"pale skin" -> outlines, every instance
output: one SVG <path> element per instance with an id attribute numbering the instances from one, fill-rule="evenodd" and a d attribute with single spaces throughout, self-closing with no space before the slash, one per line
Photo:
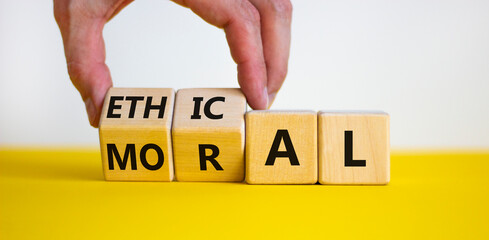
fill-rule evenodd
<path id="1" fill-rule="evenodd" d="M 249 105 L 254 109 L 266 109 L 270 107 L 286 76 L 287 72 L 290 44 L 290 34 L 292 11 L 292 6 L 289 0 L 172 0 L 178 4 L 189 8 L 204 20 L 213 25 L 224 30 L 232 57 L 237 65 L 239 84 L 247 99 Z M 60 29 L 63 40 L 68 72 L 72 82 L 79 92 L 85 103 L 90 124 L 97 128 L 106 91 L 113 85 L 109 69 L 105 62 L 105 46 L 102 32 L 105 24 L 121 11 L 125 7 L 133 0 L 54 0 L 54 15 Z"/>

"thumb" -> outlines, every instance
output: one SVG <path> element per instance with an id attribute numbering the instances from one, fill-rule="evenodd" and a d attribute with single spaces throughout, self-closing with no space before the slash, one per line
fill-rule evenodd
<path id="1" fill-rule="evenodd" d="M 106 93 L 110 87 L 113 87 L 109 70 L 105 63 L 95 63 L 86 65 L 76 62 L 68 62 L 68 71 L 73 84 L 79 92 L 85 104 L 86 109 L 90 124 L 94 127 L 98 127 L 100 116 Z"/>
<path id="2" fill-rule="evenodd" d="M 112 82 L 109 70 L 105 62 L 105 47 L 102 32 L 106 20 L 102 18 L 91 18 L 78 14 L 69 13 L 62 11 L 57 13 L 55 7 L 55 16 L 57 21 L 63 38 L 64 48 L 68 69 L 68 73 L 72 82 L 80 94 L 85 104 L 90 123 L 94 127 L 98 127 L 102 107 L 106 92 L 112 86 Z"/>

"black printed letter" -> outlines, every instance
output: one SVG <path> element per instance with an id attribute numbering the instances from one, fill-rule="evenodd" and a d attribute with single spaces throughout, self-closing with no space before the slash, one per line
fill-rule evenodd
<path id="1" fill-rule="evenodd" d="M 218 101 L 225 102 L 225 97 L 219 96 L 220 97 L 215 97 L 210 99 L 205 103 L 204 108 L 204 113 L 207 118 L 212 119 L 222 119 L 224 114 L 220 114 L 216 115 L 211 112 L 211 106 L 214 102 Z M 193 100 L 195 102 L 193 115 L 191 115 L 191 119 L 201 119 L 200 110 L 201 102 L 203 101 L 203 97 L 194 97 Z"/>
<path id="2" fill-rule="evenodd" d="M 113 111 L 115 109 L 121 109 L 122 105 L 115 105 L 115 101 L 122 100 L 123 100 L 123 96 L 111 96 L 110 98 L 108 110 L 107 114 L 107 118 L 119 118 L 122 116 L 119 114 L 114 114 Z"/>
<path id="3" fill-rule="evenodd" d="M 366 160 L 353 160 L 353 138 L 352 136 L 353 132 L 351 131 L 345 131 L 345 167 L 365 167 L 366 165 Z"/>
<path id="4" fill-rule="evenodd" d="M 152 97 L 147 97 L 146 105 L 144 114 L 144 118 L 148 118 L 149 116 L 150 110 L 154 109 L 159 110 L 158 118 L 163 118 L 164 116 L 165 108 L 167 99 L 168 98 L 164 96 L 161 98 L 161 102 L 160 105 L 151 105 L 152 101 Z"/>
<path id="5" fill-rule="evenodd" d="M 132 170 L 137 170 L 136 157 L 135 148 L 135 144 L 127 144 L 123 158 L 122 160 L 115 144 L 107 144 L 108 162 L 109 171 L 110 170 L 114 170 L 114 163 L 113 156 L 115 156 L 117 162 L 121 170 L 125 170 L 128 160 L 129 157 L 131 161 L 131 166 Z"/>
<path id="6" fill-rule="evenodd" d="M 204 107 L 204 112 L 206 116 L 210 119 L 221 119 L 223 118 L 223 114 L 215 115 L 211 113 L 210 109 L 212 104 L 217 101 L 225 102 L 225 98 L 223 97 L 214 97 L 207 101 Z"/>
<path id="7" fill-rule="evenodd" d="M 300 165 L 294 148 L 289 134 L 287 129 L 278 129 L 271 148 L 267 159 L 265 165 L 274 165 L 276 157 L 285 157 L 289 158 L 291 165 Z M 282 138 L 286 149 L 286 151 L 278 151 L 280 144 Z"/>
<path id="8" fill-rule="evenodd" d="M 131 104 L 129 113 L 128 118 L 134 118 L 135 111 L 137 103 L 137 101 L 141 101 L 145 99 L 144 98 L 143 96 L 126 96 L 125 100 L 127 101 L 131 101 Z"/>
<path id="9" fill-rule="evenodd" d="M 219 150 L 217 146 L 208 144 L 199 144 L 200 167 L 201 170 L 207 170 L 206 164 L 206 160 L 207 161 L 211 162 L 215 169 L 218 170 L 224 170 L 216 160 L 215 158 L 219 155 Z M 205 151 L 207 150 L 205 149 L 209 149 L 212 150 L 212 154 L 210 156 L 206 156 Z"/>
<path id="10" fill-rule="evenodd" d="M 161 168 L 164 162 L 164 157 L 162 149 L 157 145 L 155 144 L 146 144 L 141 150 L 140 155 L 140 159 L 142 164 L 146 169 L 151 170 L 157 170 Z M 158 156 L 158 159 L 156 164 L 154 165 L 150 165 L 147 161 L 146 156 L 146 152 L 150 149 L 151 149 L 155 150 Z"/>
<path id="11" fill-rule="evenodd" d="M 200 107 L 202 100 L 203 102 L 203 97 L 194 97 L 193 100 L 195 102 L 194 107 L 194 112 L 192 116 L 191 115 L 191 119 L 201 119 L 200 111 Z"/>

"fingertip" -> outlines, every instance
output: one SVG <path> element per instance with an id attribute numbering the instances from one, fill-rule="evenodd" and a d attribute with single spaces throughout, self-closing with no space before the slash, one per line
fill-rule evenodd
<path id="1" fill-rule="evenodd" d="M 269 93 L 268 96 L 268 107 L 267 107 L 269 110 L 272 105 L 276 97 L 277 92 L 271 92 L 273 93 Z"/>
<path id="2" fill-rule="evenodd" d="M 99 127 L 99 123 L 101 116 L 104 103 L 106 95 L 109 90 L 112 86 L 112 81 L 106 81 L 105 84 L 101 85 L 96 91 L 93 96 L 94 100 L 95 98 L 95 106 L 96 112 L 94 120 L 93 118 L 93 124 L 91 121 L 91 125 L 95 127 Z"/>
<path id="3" fill-rule="evenodd" d="M 95 128 L 98 128 L 105 97 L 108 91 L 112 86 L 112 81 L 108 78 L 103 78 L 109 81 L 98 81 L 93 85 L 89 85 L 88 89 L 88 94 L 85 95 L 85 100 L 84 100 L 87 113 L 90 124 L 92 126 Z"/>
<path id="4" fill-rule="evenodd" d="M 265 104 L 265 109 L 268 109 L 269 104 L 270 100 L 268 94 L 268 88 L 265 86 L 263 90 L 262 97 L 265 100 L 263 100 Z"/>
<path id="5" fill-rule="evenodd" d="M 253 93 L 248 93 L 244 92 L 247 99 L 247 101 L 250 107 L 255 110 L 266 110 L 268 107 L 268 101 L 269 103 L 267 89 L 265 86 L 264 88 L 261 92 L 261 94 L 258 90 L 259 94 Z"/>
<path id="6" fill-rule="evenodd" d="M 84 101 L 90 125 L 96 128 L 98 127 L 97 114 L 97 110 L 95 106 L 91 97 L 89 97 Z"/>

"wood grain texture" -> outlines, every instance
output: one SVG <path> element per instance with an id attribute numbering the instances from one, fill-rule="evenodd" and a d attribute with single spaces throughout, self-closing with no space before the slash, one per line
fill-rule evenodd
<path id="1" fill-rule="evenodd" d="M 318 171 L 317 166 L 318 161 L 317 154 L 317 116 L 316 112 L 308 111 L 274 111 L 266 110 L 264 111 L 251 111 L 246 114 L 246 182 L 252 184 L 313 184 L 317 182 Z M 293 165 L 293 161 L 288 157 L 276 157 L 273 165 L 266 165 L 268 159 L 274 142 L 276 141 L 278 130 L 286 130 L 289 136 L 298 161 L 299 165 Z M 285 146 L 285 138 L 277 138 L 280 140 L 279 151 L 290 153 L 290 148 Z"/>
<path id="2" fill-rule="evenodd" d="M 172 131 L 176 179 L 180 181 L 243 181 L 244 177 L 244 114 L 246 110 L 246 99 L 240 89 L 227 88 L 217 88 L 213 89 L 182 89 L 177 92 L 175 110 Z M 216 147 L 219 152 L 215 160 L 221 168 L 216 167 L 211 161 L 204 160 L 205 169 L 201 169 L 200 146 L 212 145 Z M 222 115 L 222 118 L 216 119 L 209 118 L 205 113 L 205 106 L 209 102 L 209 112 L 214 115 Z M 200 119 L 192 118 L 195 113 L 196 102 L 193 98 L 203 98 L 197 111 Z M 214 149 L 204 148 L 204 154 L 209 157 L 214 153 Z M 210 103 L 216 97 L 223 97 L 222 101 L 217 101 Z"/>
<path id="3" fill-rule="evenodd" d="M 99 133 L 104 174 L 106 180 L 125 181 L 172 181 L 174 177 L 172 146 L 171 135 L 171 124 L 173 112 L 174 98 L 174 90 L 167 88 L 154 88 L 150 89 L 138 88 L 111 88 L 106 95 L 99 126 Z M 146 106 L 147 102 L 152 105 L 161 105 L 163 97 L 166 97 L 166 101 L 162 118 L 159 117 L 160 109 L 150 109 L 146 118 L 145 117 Z M 119 106 L 109 111 L 109 106 L 111 97 L 120 97 L 112 104 Z M 134 102 L 126 98 L 137 97 L 143 99 Z M 113 170 L 109 169 L 109 159 L 112 158 L 113 166 Z M 124 169 L 124 164 L 121 166 L 117 159 L 118 155 L 121 161 L 126 161 Z M 158 156 L 158 147 L 162 153 L 163 159 Z M 108 147 L 112 144 L 115 144 L 116 150 Z M 131 117 L 131 107 L 134 106 L 133 116 Z M 163 164 L 159 167 L 157 166 L 162 159 Z M 136 164 L 136 169 L 133 168 L 132 161 Z M 144 166 L 141 156 L 146 160 Z M 134 144 L 133 149 L 127 144 Z M 148 97 L 152 98 L 149 103 Z M 150 168 L 146 168 L 149 164 Z"/>
<path id="4" fill-rule="evenodd" d="M 322 184 L 387 184 L 390 179 L 390 172 L 389 115 L 382 112 L 318 112 L 318 131 L 319 135 L 318 139 L 319 155 L 319 182 Z M 345 131 L 351 131 L 353 160 L 365 160 L 365 166 L 345 166 L 345 143 Z"/>

